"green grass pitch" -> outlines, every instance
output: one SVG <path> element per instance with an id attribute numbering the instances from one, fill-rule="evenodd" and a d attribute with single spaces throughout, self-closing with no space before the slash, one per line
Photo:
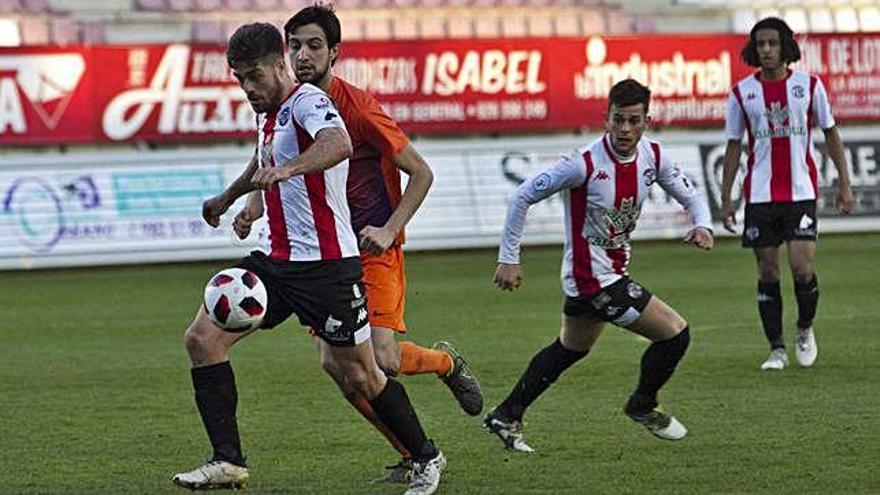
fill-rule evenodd
<path id="1" fill-rule="evenodd" d="M 528 456 L 503 451 L 498 440 L 481 430 L 480 419 L 464 415 L 443 385 L 431 375 L 402 378 L 427 430 L 450 460 L 439 494 L 586 493 L 773 493 L 880 493 L 880 268 L 880 234 L 823 237 L 816 257 L 822 295 L 816 325 L 820 355 L 812 370 L 793 366 L 779 373 L 758 370 L 767 352 L 755 305 L 755 269 L 752 255 L 728 238 L 708 254 L 673 242 L 635 242 L 631 274 L 688 318 L 693 334 L 691 348 L 660 400 L 691 429 L 689 436 L 678 444 L 659 441 L 623 416 L 621 408 L 636 379 L 639 358 L 646 344 L 625 331 L 609 326 L 589 357 L 572 368 L 526 413 L 525 434 L 537 453 Z M 184 493 L 169 483 L 174 472 L 193 468 L 210 454 L 194 403 L 182 334 L 199 304 L 205 280 L 226 263 L 209 263 L 0 273 L 0 399 L 3 403 L 0 424 L 0 494 L 52 494 Z M 397 458 L 381 437 L 349 407 L 319 367 L 313 344 L 297 324 L 251 336 L 232 351 L 238 384 L 240 429 L 251 470 L 249 493 L 403 493 L 403 488 L 367 484 Z M 500 402 L 534 353 L 557 335 L 560 309 L 559 246 L 524 249 L 524 287 L 513 295 L 493 289 L 494 250 L 409 254 L 408 321 L 411 339 L 426 346 L 441 338 L 455 342 L 481 378 L 488 408 Z M 791 350 L 796 313 L 790 277 L 784 269 L 785 338 Z"/>

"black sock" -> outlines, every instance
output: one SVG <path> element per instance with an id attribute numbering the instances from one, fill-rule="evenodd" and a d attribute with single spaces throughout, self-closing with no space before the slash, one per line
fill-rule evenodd
<path id="1" fill-rule="evenodd" d="M 758 281 L 758 308 L 766 338 L 770 345 L 771 349 L 781 348 L 785 347 L 782 335 L 782 302 L 779 282 L 768 282 Z"/>
<path id="2" fill-rule="evenodd" d="M 675 370 L 677 365 L 684 355 L 690 343 L 689 327 L 685 327 L 679 334 L 670 339 L 652 343 L 643 354 L 641 361 L 641 367 L 639 380 L 637 388 L 627 403 L 627 410 L 644 411 L 649 411 L 657 406 L 657 395 L 659 390 L 669 379 Z"/>
<path id="3" fill-rule="evenodd" d="M 369 402 L 380 419 L 410 452 L 415 462 L 423 462 L 437 456 L 437 449 L 427 438 L 418 419 L 415 411 L 402 384 L 389 377 L 385 387 L 379 394 Z"/>
<path id="4" fill-rule="evenodd" d="M 818 282 L 815 273 L 810 281 L 803 283 L 795 281 L 795 293 L 798 305 L 798 317 L 797 328 L 808 328 L 812 326 L 813 319 L 815 315 L 819 297 Z"/>
<path id="5" fill-rule="evenodd" d="M 576 362 L 587 355 L 589 351 L 575 351 L 565 348 L 557 337 L 554 342 L 541 350 L 533 357 L 526 370 L 515 385 L 507 398 L 500 404 L 496 410 L 504 419 L 520 421 L 526 409 L 567 369 Z"/>
<path id="6" fill-rule="evenodd" d="M 246 466 L 241 449 L 236 415 L 237 401 L 237 392 L 234 375 L 231 364 L 228 361 L 204 367 L 191 368 L 191 373 L 195 394 L 195 399 L 204 425 L 214 450 L 212 460 L 222 460 L 241 466 Z"/>

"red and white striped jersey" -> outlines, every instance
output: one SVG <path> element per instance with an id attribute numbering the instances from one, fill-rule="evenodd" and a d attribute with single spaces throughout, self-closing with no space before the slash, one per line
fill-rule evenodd
<path id="1" fill-rule="evenodd" d="M 357 240 L 352 230 L 346 195 L 346 184 L 348 173 L 348 159 L 326 170 L 297 176 L 275 184 L 263 193 L 269 224 L 269 236 L 262 248 L 273 259 L 297 261 L 331 260 L 359 256 Z M 330 98 L 321 89 L 309 84 L 303 84 L 296 87 L 288 98 L 273 112 L 258 115 L 258 159 L 261 167 L 280 167 L 306 150 L 312 144 L 319 130 L 331 127 L 346 128 Z"/>
<path id="2" fill-rule="evenodd" d="M 816 151 L 811 138 L 811 129 L 817 125 L 822 129 L 829 129 L 835 125 L 826 91 L 818 77 L 796 70 L 789 73 L 787 78 L 777 81 L 762 81 L 757 74 L 746 77 L 733 86 L 728 100 L 725 132 L 728 140 L 741 140 L 744 132 L 748 132 L 748 166 L 743 186 L 743 196 L 747 203 L 788 202 L 817 199 L 817 180 Z"/>
<path id="3" fill-rule="evenodd" d="M 561 191 L 565 212 L 565 242 L 561 274 L 563 289 L 571 297 L 589 297 L 626 275 L 630 256 L 630 234 L 633 230 L 651 186 L 656 182 L 686 208 L 697 226 L 711 229 L 711 217 L 707 204 L 685 175 L 671 162 L 659 143 L 643 137 L 638 144 L 635 156 L 629 162 L 621 163 L 611 149 L 610 138 L 606 135 L 562 158 L 547 169 L 520 185 L 510 203 L 498 259 L 500 263 L 519 264 L 520 241 L 527 211 L 530 205 Z"/>

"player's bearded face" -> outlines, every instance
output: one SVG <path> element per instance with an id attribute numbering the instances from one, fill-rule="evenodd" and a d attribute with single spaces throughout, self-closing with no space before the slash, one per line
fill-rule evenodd
<path id="1" fill-rule="evenodd" d="M 623 156 L 631 156 L 634 152 L 641 137 L 650 120 L 642 103 L 620 107 L 615 104 L 611 105 L 605 125 L 606 131 L 610 136 L 612 146 L 615 152 Z"/>
<path id="2" fill-rule="evenodd" d="M 779 31 L 773 29 L 759 29 L 755 35 L 755 44 L 762 70 L 774 70 L 779 68 L 783 65 L 782 56 L 782 49 Z"/>
<path id="3" fill-rule="evenodd" d="M 238 81 L 240 86 L 245 93 L 249 103 L 255 112 L 262 113 L 269 111 L 279 104 L 284 96 L 283 92 L 284 88 L 281 78 L 281 74 L 285 69 L 282 57 L 267 57 L 262 60 L 249 64 L 240 64 L 232 68 L 233 75 Z"/>
<path id="4" fill-rule="evenodd" d="M 321 27 L 316 24 L 308 24 L 297 28 L 289 35 L 288 40 L 290 51 L 290 61 L 297 79 L 300 83 L 309 83 L 321 86 L 321 82 L 326 78 L 331 66 L 331 62 L 336 56 L 338 52 L 338 45 L 331 48 L 328 44 L 325 33 Z"/>

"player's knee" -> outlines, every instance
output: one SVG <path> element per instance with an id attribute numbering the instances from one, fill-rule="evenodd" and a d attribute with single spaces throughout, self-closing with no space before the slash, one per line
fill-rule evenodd
<path id="1" fill-rule="evenodd" d="M 808 265 L 792 266 L 792 275 L 795 283 L 804 284 L 809 283 L 813 279 L 814 273 L 812 265 L 806 264 Z"/>
<path id="2" fill-rule="evenodd" d="M 211 362 L 218 362 L 224 360 L 228 351 L 228 347 L 220 336 L 217 335 L 210 323 L 206 323 L 200 319 L 196 319 L 186 331 L 184 338 L 185 347 L 190 358 L 194 364 L 203 364 Z"/>
<path id="3" fill-rule="evenodd" d="M 384 373 L 389 376 L 395 376 L 399 373 L 400 365 L 400 358 L 397 346 L 392 344 L 393 345 L 384 345 L 374 347 L 374 352 L 377 364 Z"/>
<path id="4" fill-rule="evenodd" d="M 381 391 L 382 385 L 379 372 L 371 372 L 366 366 L 356 365 L 351 365 L 345 371 L 345 380 L 350 385 L 354 392 L 365 397 L 371 398 L 376 396 Z"/>

